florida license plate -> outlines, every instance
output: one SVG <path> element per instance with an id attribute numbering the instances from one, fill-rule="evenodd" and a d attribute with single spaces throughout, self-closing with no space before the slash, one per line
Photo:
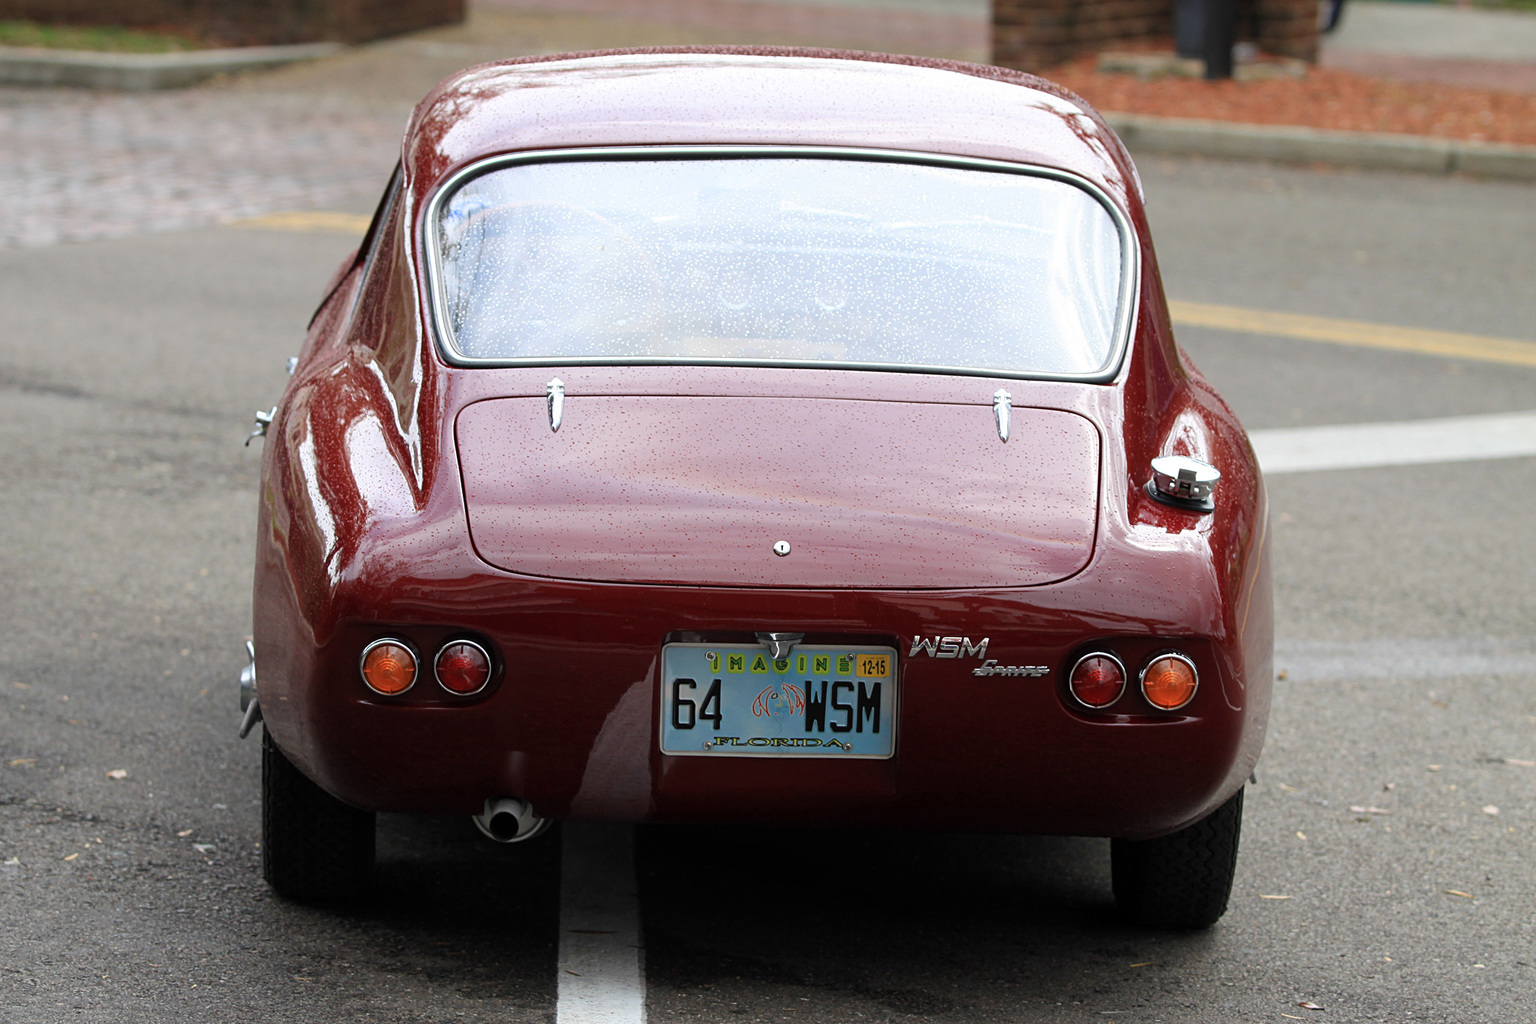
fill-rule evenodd
<path id="1" fill-rule="evenodd" d="M 896 650 L 886 647 L 795 645 L 788 657 L 774 661 L 765 646 L 675 643 L 663 647 L 661 682 L 661 751 L 673 755 L 886 758 L 893 756 L 896 721 Z"/>

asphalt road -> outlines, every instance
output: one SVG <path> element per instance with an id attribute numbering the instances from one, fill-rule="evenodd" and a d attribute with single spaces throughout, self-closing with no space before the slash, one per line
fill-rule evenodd
<path id="1" fill-rule="evenodd" d="M 493 847 L 460 819 L 381 818 L 379 885 L 364 908 L 342 912 L 300 908 L 271 897 L 259 877 L 259 744 L 236 739 L 235 680 L 248 627 L 258 451 L 240 447 L 253 410 L 273 402 L 323 281 L 353 242 L 344 235 L 225 228 L 0 252 L 0 921 L 0 1021 L 543 1021 L 555 1016 L 559 841 Z M 653 1021 L 1529 1021 L 1536 984 L 1536 766 L 1536 733 L 1536 459 L 1280 476 L 1271 481 L 1281 671 L 1268 746 L 1249 796 L 1233 906 L 1217 928 L 1189 936 L 1126 929 L 1113 916 L 1102 840 L 657 828 L 637 835 L 649 1018 Z M 1536 339 L 1536 192 L 1528 187 L 1415 177 L 1152 160 L 1142 164 L 1168 292 L 1182 299 Z M 1192 329 L 1180 338 L 1252 428 L 1410 419 L 1536 407 L 1536 370 Z"/>

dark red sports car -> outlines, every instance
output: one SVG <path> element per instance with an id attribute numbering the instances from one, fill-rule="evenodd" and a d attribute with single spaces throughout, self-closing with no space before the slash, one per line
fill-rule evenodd
<path id="1" fill-rule="evenodd" d="M 478 66 L 449 79 L 416 108 L 396 173 L 358 253 L 340 269 L 316 316 L 265 439 L 246 726 L 264 720 L 264 865 L 273 888 L 297 899 L 343 895 L 367 877 L 376 811 L 467 813 L 494 839 L 519 841 L 560 819 L 925 827 L 1113 837 L 1114 895 L 1134 921 L 1204 927 L 1225 910 L 1237 850 L 1243 787 L 1261 750 L 1271 687 L 1271 606 L 1263 483 L 1242 426 L 1174 342 L 1134 167 L 1116 137 L 1083 101 L 1039 78 L 986 66 L 833 51 L 714 49 L 569 54 Z"/>

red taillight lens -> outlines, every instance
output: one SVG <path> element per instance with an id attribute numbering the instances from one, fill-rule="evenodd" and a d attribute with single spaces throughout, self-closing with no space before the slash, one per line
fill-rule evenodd
<path id="1" fill-rule="evenodd" d="M 1183 655 L 1167 654 L 1155 658 L 1143 672 L 1141 683 L 1142 691 L 1150 703 L 1163 710 L 1177 710 L 1190 702 L 1198 685 L 1198 676 L 1193 663 Z"/>
<path id="2" fill-rule="evenodd" d="M 361 673 L 366 684 L 373 690 L 381 695 L 392 696 L 404 693 L 414 684 L 418 669 L 416 655 L 407 645 L 400 641 L 389 639 L 375 640 L 365 648 L 361 661 Z"/>
<path id="3" fill-rule="evenodd" d="M 478 692 L 488 684 L 491 671 L 491 663 L 488 653 L 478 643 L 461 640 L 448 643 L 438 653 L 435 663 L 435 673 L 440 684 L 446 689 L 457 694 L 466 695 Z"/>
<path id="4" fill-rule="evenodd" d="M 1103 708 L 1116 701 L 1124 690 L 1126 679 L 1124 668 L 1116 657 L 1103 653 L 1094 653 L 1082 657 L 1073 668 L 1069 681 L 1070 690 L 1078 701 L 1091 708 Z"/>

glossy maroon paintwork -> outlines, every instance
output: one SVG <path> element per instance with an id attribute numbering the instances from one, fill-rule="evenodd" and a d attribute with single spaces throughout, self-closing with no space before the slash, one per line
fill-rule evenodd
<path id="1" fill-rule="evenodd" d="M 266 442 L 256 569 L 257 689 L 268 730 L 293 761 L 331 793 L 367 809 L 475 813 L 487 796 L 518 795 L 552 818 L 854 823 L 1117 836 L 1159 835 L 1197 819 L 1241 787 L 1259 756 L 1269 706 L 1272 619 L 1262 478 L 1240 424 L 1175 346 L 1133 170 L 1120 144 L 1081 100 L 1006 70 L 755 52 L 601 56 L 482 66 L 449 80 L 419 106 L 405 141 L 400 199 L 380 225 L 375 256 L 346 268 L 318 314 Z M 1029 481 L 1029 428 L 1080 423 L 1090 428 L 1047 449 L 1080 472 L 1055 504 L 1036 498 L 968 553 L 959 537 L 906 536 L 857 510 L 868 540 L 831 544 L 841 492 L 823 487 L 800 506 L 761 504 L 828 542 L 794 569 L 779 566 L 746 517 L 710 520 L 719 507 L 678 493 L 637 525 L 616 514 L 614 481 L 592 484 L 552 477 L 538 485 L 565 513 L 524 521 L 507 505 L 529 492 L 517 460 L 558 475 L 542 410 L 548 367 L 456 368 L 444 363 L 429 332 L 419 216 L 443 178 L 484 155 L 526 149 L 676 142 L 857 145 L 990 158 L 1061 169 L 1095 182 L 1125 211 L 1140 240 L 1141 274 L 1133 344 L 1114 381 L 1104 384 L 868 371 L 684 366 L 562 366 L 568 427 L 579 441 L 588 409 L 687 407 L 700 411 L 688 431 L 728 422 L 730 403 L 797 403 L 836 424 L 844 409 L 921 410 L 957 428 L 901 435 L 899 462 L 923 473 L 999 444 L 991 420 L 992 392 L 1007 387 L 1017 415 L 1008 464 Z M 671 640 L 746 641 L 763 628 L 806 632 L 808 641 L 893 644 L 900 657 L 900 732 L 890 761 L 663 758 L 656 740 L 660 646 Z M 455 636 L 481 640 L 498 662 L 483 694 L 459 699 L 425 679 L 399 700 L 374 697 L 357 678 L 361 647 L 382 635 L 408 638 L 426 658 Z M 1160 505 L 1143 491 L 1152 457 L 1177 451 L 1214 463 L 1223 474 L 1213 514 Z M 1202 686 L 1187 708 L 1160 714 L 1138 695 L 1134 677 L 1154 654 L 1178 649 L 1198 665 Z M 1072 663 L 1091 649 L 1118 654 L 1133 679 L 1123 698 L 1100 712 L 1077 706 L 1065 689 Z M 1049 665 L 1045 678 L 974 676 L 976 661 L 905 656 L 915 636 L 990 637 L 987 657 L 1002 665 Z M 760 436 L 712 430 L 711 472 L 764 450 Z M 691 548 L 713 530 L 733 556 L 761 559 L 746 570 L 715 567 Z M 991 554 L 1034 530 L 1044 551 L 989 565 Z M 613 468 L 634 453 L 588 436 L 596 463 Z M 932 516 L 941 502 L 918 481 L 905 512 Z M 626 565 L 592 555 L 604 537 L 634 560 Z M 529 539 L 570 544 L 570 557 L 527 549 Z M 859 438 L 826 436 L 826 446 L 862 452 Z M 659 568 L 668 545 L 686 564 Z"/>
<path id="2" fill-rule="evenodd" d="M 486 562 L 515 572 L 565 579 L 723 586 L 833 588 L 1010 587 L 1051 583 L 1079 571 L 1092 555 L 1098 500 L 1098 432 L 1087 418 L 1058 410 L 1015 409 L 1011 423 L 1025 443 L 1005 445 L 998 439 L 990 405 L 763 397 L 590 396 L 574 395 L 559 432 L 551 431 L 542 399 L 503 399 L 471 404 L 458 414 L 456 439 L 473 544 Z M 907 441 L 914 436 L 946 439 L 944 459 L 914 458 Z M 791 554 L 775 558 L 772 545 L 792 536 Z M 517 438 L 516 459 L 508 459 L 508 438 Z"/>

